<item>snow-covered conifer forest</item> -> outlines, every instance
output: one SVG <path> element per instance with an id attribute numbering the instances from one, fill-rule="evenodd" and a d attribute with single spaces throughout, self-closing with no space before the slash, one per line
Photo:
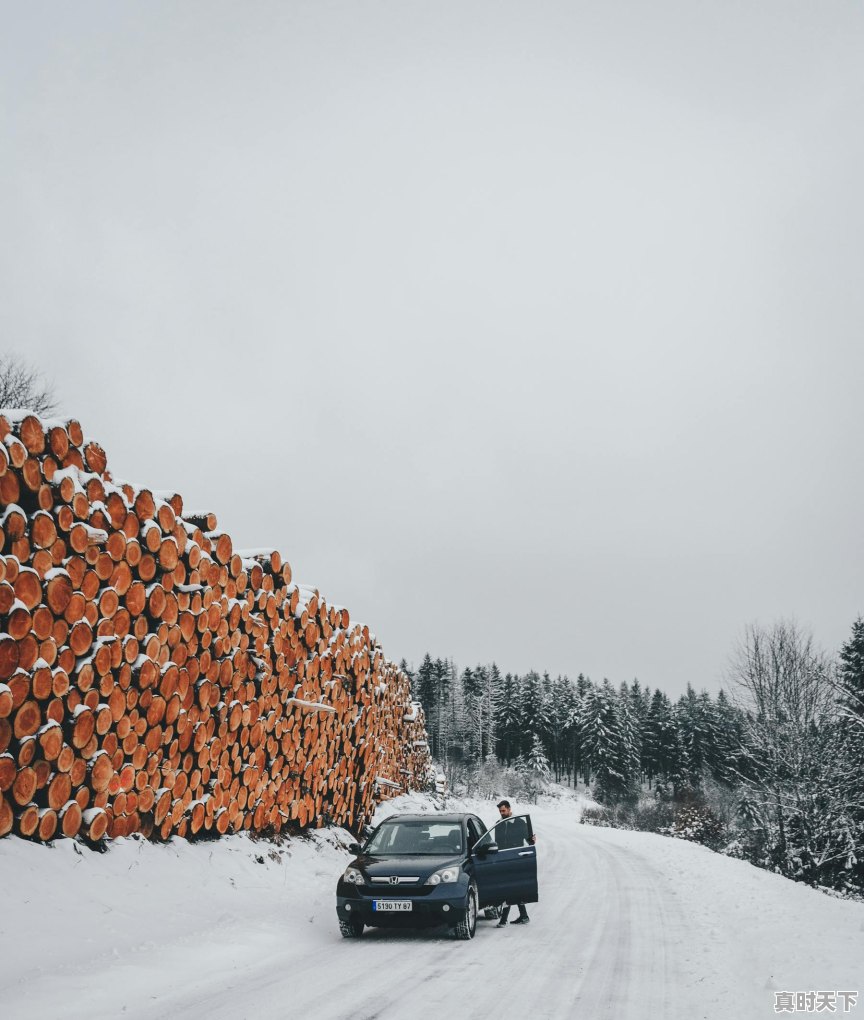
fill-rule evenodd
<path id="1" fill-rule="evenodd" d="M 481 794 L 504 786 L 532 799 L 552 781 L 589 789 L 598 805 L 582 817 L 597 824 L 659 832 L 694 841 L 805 883 L 859 896 L 864 892 L 864 622 L 859 617 L 835 661 L 819 650 L 801 627 L 790 622 L 748 627 L 727 668 L 727 684 L 714 695 L 691 686 L 676 700 L 635 680 L 628 684 L 530 672 L 523 675 L 505 673 L 494 663 L 458 669 L 451 660 L 426 655 L 418 668 L 411 670 L 414 691 L 424 706 L 434 759 L 443 762 L 452 788 Z"/>

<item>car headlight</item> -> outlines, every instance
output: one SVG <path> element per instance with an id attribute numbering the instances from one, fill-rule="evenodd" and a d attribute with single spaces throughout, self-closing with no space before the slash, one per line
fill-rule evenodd
<path id="1" fill-rule="evenodd" d="M 461 869 L 455 866 L 451 866 L 433 873 L 426 881 L 425 884 L 434 886 L 440 884 L 453 883 L 458 880 Z"/>
<path id="2" fill-rule="evenodd" d="M 361 872 L 353 867 L 349 867 L 342 876 L 344 881 L 352 884 L 359 885 L 365 884 L 365 879 Z"/>

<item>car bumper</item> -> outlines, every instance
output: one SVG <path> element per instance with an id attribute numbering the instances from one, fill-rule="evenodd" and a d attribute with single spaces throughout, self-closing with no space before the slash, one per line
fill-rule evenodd
<path id="1" fill-rule="evenodd" d="M 337 914 L 340 920 L 361 920 L 366 926 L 415 928 L 457 924 L 464 916 L 466 901 L 466 892 L 444 895 L 437 890 L 433 894 L 421 897 L 393 894 L 389 895 L 353 897 L 337 896 Z M 375 910 L 375 900 L 398 900 L 411 902 L 411 911 L 385 911 Z"/>

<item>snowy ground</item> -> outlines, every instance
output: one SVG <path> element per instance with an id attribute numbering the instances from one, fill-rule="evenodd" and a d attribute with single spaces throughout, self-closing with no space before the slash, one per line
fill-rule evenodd
<path id="1" fill-rule="evenodd" d="M 496 930 L 492 921 L 481 921 L 474 942 L 456 943 L 440 932 L 412 934 L 372 931 L 356 942 L 341 939 L 335 919 L 334 883 L 350 857 L 341 846 L 351 838 L 339 830 L 276 846 L 239 836 L 193 846 L 181 840 L 162 847 L 131 839 L 116 841 L 106 855 L 80 851 L 68 840 L 48 848 L 11 838 L 0 840 L 3 904 L 0 910 L 0 1015 L 6 1020 L 25 1018 L 302 1018 L 309 1020 L 464 1018 L 614 1018 L 618 1020 L 755 1020 L 774 1016 L 774 991 L 849 990 L 864 992 L 864 905 L 834 899 L 691 844 L 657 836 L 580 825 L 578 804 L 568 802 L 530 807 L 537 831 L 541 902 L 532 907 L 530 926 Z M 489 802 L 470 806 L 491 823 L 498 814 Z M 864 1000 L 848 1015 L 864 1017 Z"/>

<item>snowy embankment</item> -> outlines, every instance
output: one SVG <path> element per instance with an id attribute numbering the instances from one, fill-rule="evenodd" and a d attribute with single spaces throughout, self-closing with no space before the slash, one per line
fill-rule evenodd
<path id="1" fill-rule="evenodd" d="M 774 991 L 864 990 L 864 905 L 831 898 L 694 845 L 658 836 L 582 826 L 577 803 L 566 801 L 529 807 L 537 829 L 541 902 L 531 908 L 532 925 L 496 931 L 491 921 L 481 921 L 473 943 L 452 942 L 440 931 L 417 935 L 371 930 L 358 943 L 340 939 L 333 904 L 336 878 L 346 865 L 349 833 L 331 829 L 277 845 L 236 835 L 212 843 L 155 845 L 132 838 L 114 841 L 105 855 L 82 850 L 66 839 L 49 848 L 10 838 L 0 841 L 0 871 L 5 881 L 0 923 L 0 1014 L 7 1020 L 29 1017 L 165 1017 L 346 1018 L 551 1017 L 747 1020 L 774 1016 Z M 433 807 L 415 796 L 384 804 L 380 814 Z M 465 804 L 491 823 L 497 814 L 491 802 Z M 864 1016 L 864 1002 L 850 1014 Z"/>

